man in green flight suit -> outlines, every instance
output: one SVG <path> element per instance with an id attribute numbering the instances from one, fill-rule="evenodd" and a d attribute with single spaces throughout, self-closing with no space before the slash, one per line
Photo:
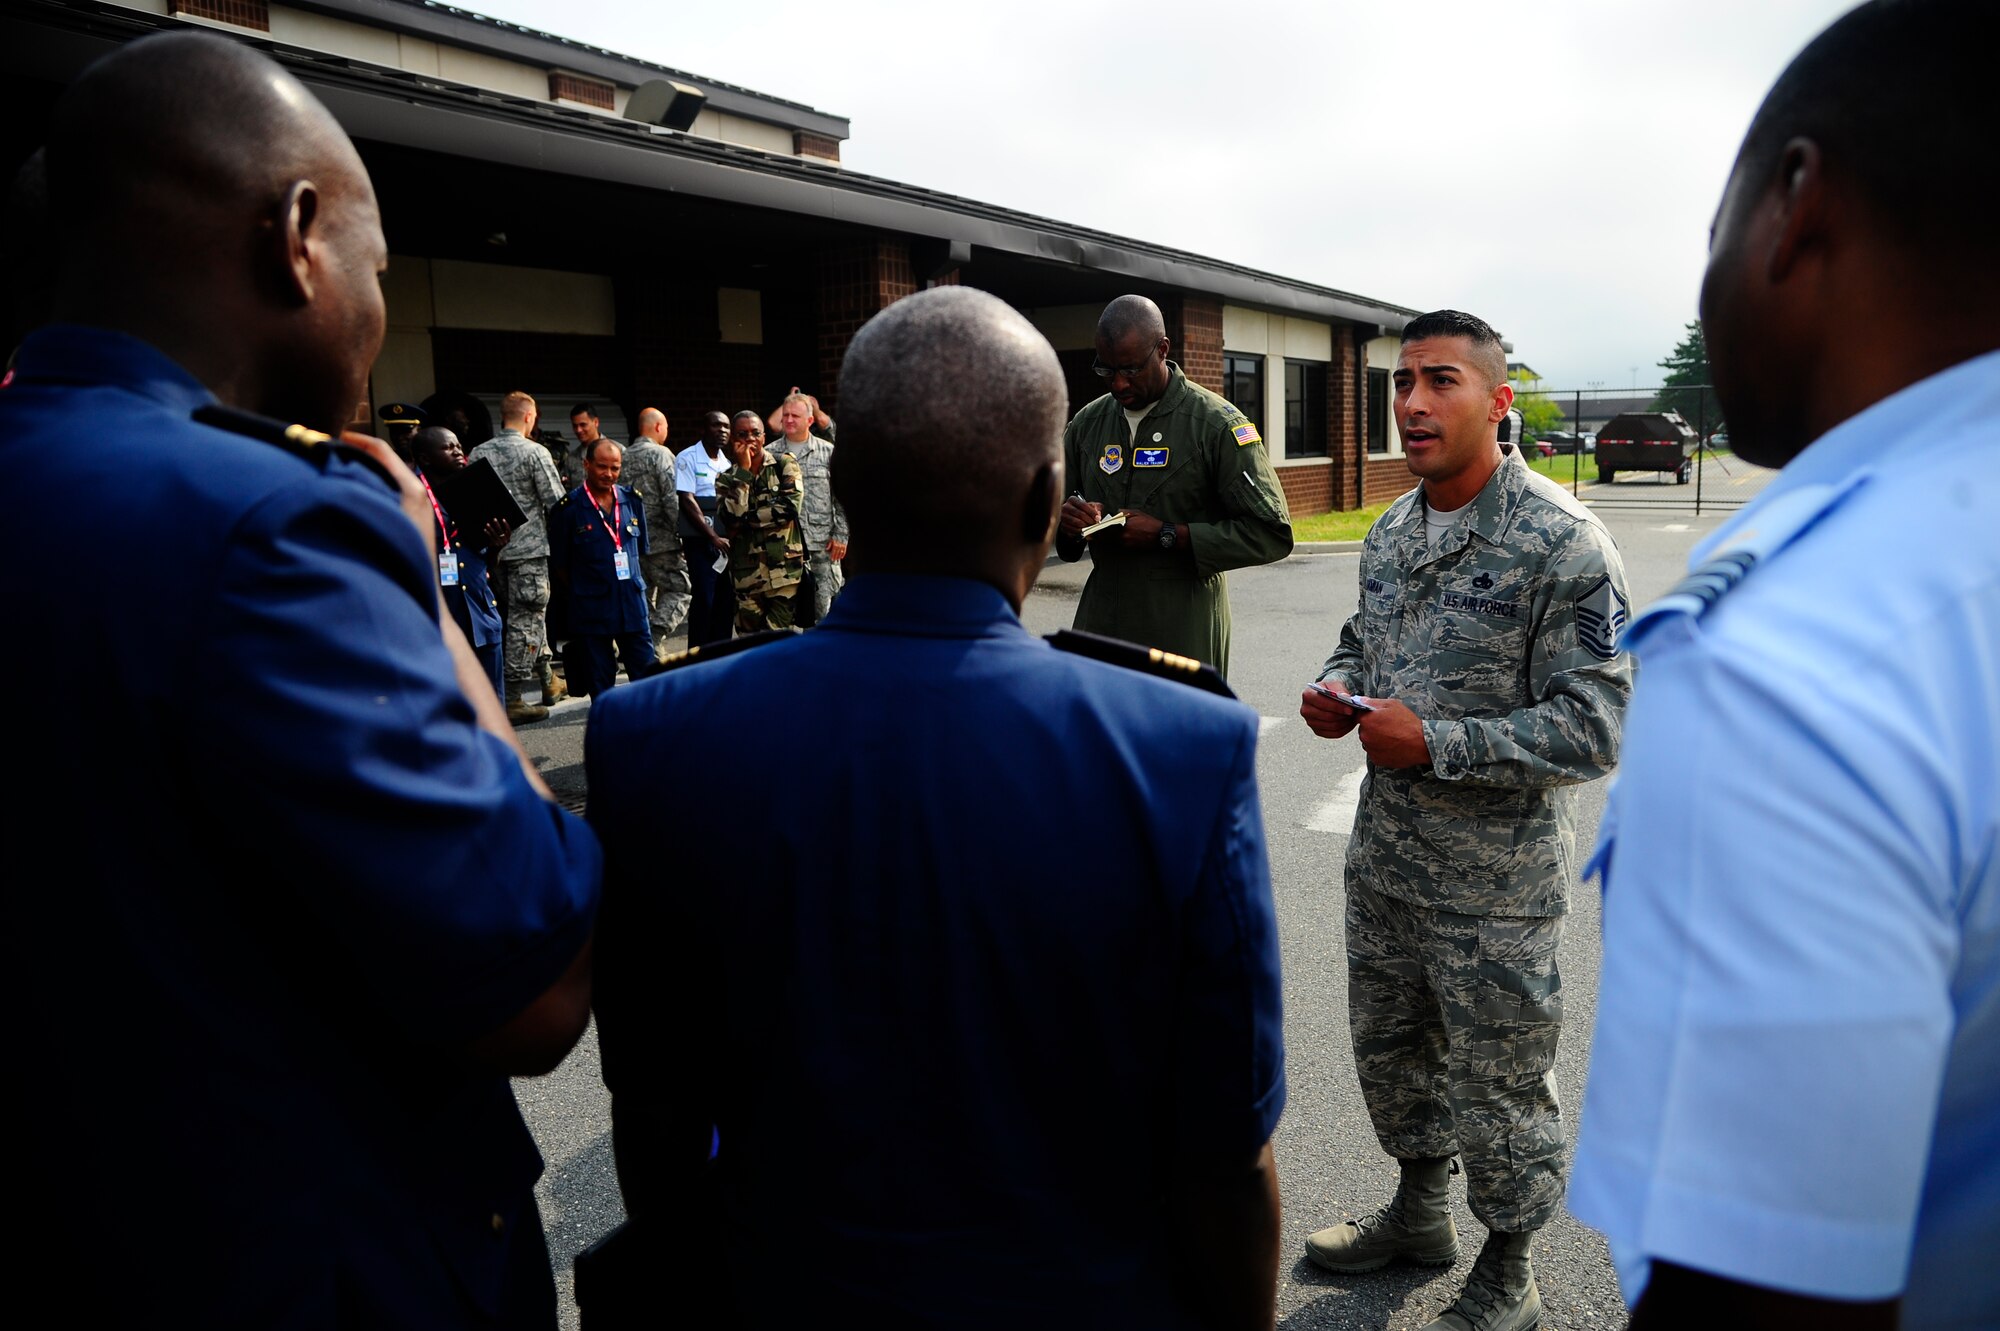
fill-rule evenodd
<path id="1" fill-rule="evenodd" d="M 1094 373 L 1109 381 L 1110 392 L 1079 410 L 1064 433 L 1065 466 L 1074 492 L 1064 505 L 1055 549 L 1064 560 L 1075 562 L 1088 542 L 1095 565 L 1081 596 L 1073 627 L 1208 662 L 1227 675 L 1230 623 L 1224 570 L 1278 561 L 1291 551 L 1294 539 L 1283 494 L 1258 430 L 1235 405 L 1193 382 L 1167 357 L 1171 348 L 1160 309 L 1148 298 L 1125 294 L 1109 303 L 1096 326 Z M 1085 538 L 1084 528 L 1121 512 L 1125 521 Z"/>

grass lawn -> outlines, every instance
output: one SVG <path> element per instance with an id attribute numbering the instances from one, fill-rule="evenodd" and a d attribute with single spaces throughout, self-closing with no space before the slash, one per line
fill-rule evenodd
<path id="1" fill-rule="evenodd" d="M 1544 458 L 1536 454 L 1527 459 L 1532 469 L 1565 485 L 1569 485 L 1574 475 L 1584 484 L 1594 483 L 1599 479 L 1594 455 L 1583 454 L 1580 469 L 1574 456 L 1562 455 Z"/>
<path id="2" fill-rule="evenodd" d="M 1295 540 L 1301 542 L 1359 540 L 1365 536 L 1368 529 L 1390 504 L 1389 500 L 1355 511 L 1326 513 L 1292 519 Z"/>

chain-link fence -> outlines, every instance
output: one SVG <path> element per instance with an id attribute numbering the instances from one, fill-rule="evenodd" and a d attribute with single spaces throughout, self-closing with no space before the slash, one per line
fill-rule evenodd
<path id="1" fill-rule="evenodd" d="M 1708 483 L 1711 471 L 1732 480 L 1743 466 L 1730 451 L 1726 424 L 1711 385 L 1616 388 L 1554 389 L 1516 382 L 1516 409 L 1522 413 L 1526 455 L 1543 471 L 1570 487 L 1579 498 L 1595 507 L 1693 510 L 1738 508 L 1744 500 L 1715 494 Z"/>

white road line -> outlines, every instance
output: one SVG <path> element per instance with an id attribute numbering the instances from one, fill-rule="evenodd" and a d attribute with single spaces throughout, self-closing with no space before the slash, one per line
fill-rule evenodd
<path id="1" fill-rule="evenodd" d="M 1276 728 L 1286 724 L 1294 718 L 1282 717 L 1260 716 L 1260 724 L 1259 735 L 1260 739 Z"/>
<path id="2" fill-rule="evenodd" d="M 1674 533 L 1683 533 L 1691 530 L 1690 524 L 1681 523 L 1671 523 L 1652 529 L 1659 532 Z"/>
<path id="3" fill-rule="evenodd" d="M 1335 787 L 1331 797 L 1317 808 L 1303 825 L 1306 829 L 1343 835 L 1351 835 L 1358 805 L 1361 785 L 1366 775 L 1366 766 L 1356 769 L 1342 777 Z"/>

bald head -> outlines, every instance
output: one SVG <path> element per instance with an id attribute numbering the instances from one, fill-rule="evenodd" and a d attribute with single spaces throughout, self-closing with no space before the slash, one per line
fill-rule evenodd
<path id="1" fill-rule="evenodd" d="M 1023 317 L 991 295 L 967 287 L 941 287 L 899 300 L 862 327 L 847 352 L 839 380 L 842 430 L 833 461 L 833 486 L 849 515 L 856 550 L 967 572 L 975 566 L 1014 559 L 1051 532 L 1061 473 L 1060 439 L 1068 408 L 1064 379 L 1053 349 Z"/>
<path id="2" fill-rule="evenodd" d="M 1148 298 L 1133 294 L 1127 294 L 1114 299 L 1103 309 L 1097 327 L 1097 336 L 1101 341 L 1118 342 L 1135 336 L 1141 343 L 1149 345 L 1166 336 L 1164 316 L 1158 306 Z"/>
<path id="3" fill-rule="evenodd" d="M 386 257 L 373 190 L 354 147 L 326 109 L 274 61 L 238 43 L 206 33 L 175 33 L 129 43 L 88 68 L 58 101 L 46 150 L 51 214 L 68 218 L 58 235 L 57 317 L 131 331 L 175 357 L 232 405 L 316 424 L 339 425 L 359 402 L 383 332 L 379 274 Z"/>

